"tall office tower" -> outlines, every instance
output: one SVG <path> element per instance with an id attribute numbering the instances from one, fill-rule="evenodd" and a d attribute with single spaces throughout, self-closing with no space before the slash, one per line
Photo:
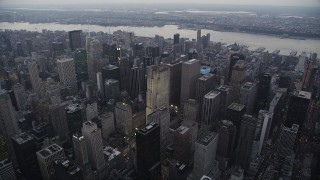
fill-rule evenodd
<path id="1" fill-rule="evenodd" d="M 63 148 L 57 145 L 57 144 L 53 144 L 41 150 L 36 153 L 42 176 L 43 179 L 46 180 L 52 180 L 56 179 L 56 176 L 54 166 L 54 161 L 65 156 Z"/>
<path id="2" fill-rule="evenodd" d="M 173 37 L 174 41 L 174 44 L 179 44 L 180 38 L 180 34 L 176 33 L 175 35 L 174 33 L 174 39 Z"/>
<path id="3" fill-rule="evenodd" d="M 37 65 L 35 61 L 32 61 L 28 63 L 28 69 L 30 76 L 31 84 L 34 91 L 37 95 L 41 97 L 43 94 L 43 86 L 42 81 L 39 76 L 39 73 Z"/>
<path id="4" fill-rule="evenodd" d="M 128 91 L 129 89 L 129 83 L 128 83 L 130 80 L 130 74 L 131 66 L 133 65 L 130 65 L 130 61 L 128 59 L 122 58 L 123 59 L 119 60 L 120 79 L 120 87 L 121 91 Z"/>
<path id="5" fill-rule="evenodd" d="M 80 132 L 81 130 L 82 124 L 85 118 L 84 114 L 84 108 L 82 105 L 78 104 L 71 104 L 66 107 L 65 108 L 67 116 L 67 120 L 68 124 L 69 132 L 71 135 L 77 132 Z"/>
<path id="6" fill-rule="evenodd" d="M 261 136 L 260 135 L 258 131 L 257 133 L 258 127 L 257 129 L 258 123 L 258 119 L 250 115 L 244 115 L 241 122 L 240 132 L 238 138 L 238 142 L 236 152 L 236 163 L 238 164 L 245 169 L 248 168 L 251 161 L 251 157 L 254 146 L 255 140 L 257 135 Z"/>
<path id="7" fill-rule="evenodd" d="M 160 127 L 159 125 L 154 123 L 149 123 L 151 124 L 147 124 L 144 128 L 140 129 L 136 132 L 136 164 L 138 173 L 144 175 L 142 176 L 150 177 L 150 172 L 153 166 L 160 162 Z"/>
<path id="8" fill-rule="evenodd" d="M 114 79 L 120 81 L 120 68 L 114 65 L 109 65 L 102 68 L 102 76 L 104 81 L 108 79 Z"/>
<path id="9" fill-rule="evenodd" d="M 3 179 L 4 180 L 15 180 L 17 179 L 15 173 L 13 166 L 13 163 L 7 159 L 6 159 L 2 161 L 0 161 L 0 176 L 1 180 Z"/>
<path id="10" fill-rule="evenodd" d="M 33 48 L 33 43 L 31 39 L 26 39 L 27 50 L 29 55 L 32 54 L 30 53 L 34 51 Z"/>
<path id="11" fill-rule="evenodd" d="M 201 42 L 201 29 L 198 29 L 197 32 L 197 42 Z"/>
<path id="12" fill-rule="evenodd" d="M 81 35 L 82 31 L 80 30 L 73 30 L 75 31 L 70 31 L 68 32 L 69 36 L 69 39 L 71 51 L 74 51 L 79 48 L 82 48 L 82 40 Z"/>
<path id="13" fill-rule="evenodd" d="M 94 39 L 92 40 L 91 38 L 87 38 L 86 41 L 87 60 L 88 70 L 88 76 L 90 81 L 95 82 L 96 80 L 97 66 L 97 62 L 100 58 L 102 55 L 102 47 L 100 42 L 98 39 Z"/>
<path id="14" fill-rule="evenodd" d="M 170 86 L 170 72 L 168 68 L 166 66 L 162 65 L 157 65 L 155 66 L 149 66 L 147 69 L 147 97 L 146 112 L 146 116 L 147 116 L 155 111 L 160 108 L 163 107 L 169 108 L 169 100 L 170 94 L 169 90 Z"/>
<path id="15" fill-rule="evenodd" d="M 202 107 L 203 101 L 204 96 L 209 92 L 212 90 L 214 90 L 216 84 L 215 79 L 215 75 L 210 73 L 205 75 L 204 75 L 198 78 L 196 82 L 196 99 L 199 103 L 200 107 Z"/>
<path id="16" fill-rule="evenodd" d="M 232 102 L 233 101 L 232 99 L 231 92 L 231 88 L 230 86 L 222 85 L 215 88 L 215 92 L 216 91 L 220 92 L 220 109 L 218 114 L 218 118 L 221 119 L 225 118 L 227 110 L 227 109 Z"/>
<path id="17" fill-rule="evenodd" d="M 77 82 L 76 77 L 74 60 L 71 58 L 69 59 L 61 59 L 57 60 L 57 66 L 59 75 L 60 83 L 64 86 L 69 86 L 73 88 L 73 89 L 77 89 Z"/>
<path id="18" fill-rule="evenodd" d="M 59 136 L 59 139 L 63 142 L 69 139 L 69 130 L 67 120 L 67 115 L 65 109 L 67 107 L 67 103 L 61 103 L 59 104 L 51 105 L 49 113 L 49 118 L 54 131 L 55 135 Z"/>
<path id="19" fill-rule="evenodd" d="M 293 126 L 291 125 L 295 124 L 299 125 L 299 132 L 303 129 L 304 125 L 304 123 L 306 120 L 308 113 L 309 106 L 311 99 L 311 94 L 310 92 L 302 91 L 294 91 L 291 96 L 289 102 L 289 103 L 286 120 L 285 122 L 285 126 L 288 127 Z M 298 133 L 298 137 L 299 139 L 299 134 L 301 133 Z"/>
<path id="20" fill-rule="evenodd" d="M 117 100 L 119 98 L 120 94 L 120 90 L 119 81 L 114 79 L 108 79 L 104 81 L 106 82 L 104 84 L 105 96 L 106 101 L 105 99 L 106 103 L 107 102 L 111 99 Z"/>
<path id="21" fill-rule="evenodd" d="M 102 125 L 102 129 L 101 127 L 102 133 L 102 135 L 103 139 L 107 140 L 109 135 L 115 130 L 114 116 L 113 112 L 110 112 L 103 114 L 98 117 L 98 119 L 101 121 Z"/>
<path id="22" fill-rule="evenodd" d="M 271 127 L 270 131 L 272 132 L 275 126 L 278 126 L 282 121 L 283 115 L 283 111 L 282 111 L 284 107 L 285 103 L 285 97 L 282 93 L 278 92 L 273 98 L 271 102 L 270 101 L 269 112 L 271 116 L 272 114 L 272 120 Z"/>
<path id="23" fill-rule="evenodd" d="M 182 75 L 181 77 L 182 67 L 182 62 L 181 60 L 177 60 L 167 64 L 166 65 L 170 70 L 170 101 L 169 99 L 170 105 L 176 106 L 180 106 L 180 97 L 181 87 L 181 83 Z"/>
<path id="24" fill-rule="evenodd" d="M 258 153 L 259 155 L 261 152 L 262 148 L 267 140 L 268 140 L 271 127 L 272 121 L 272 114 L 265 110 L 260 110 L 259 113 L 258 118 L 262 125 L 260 126 L 262 127 L 261 131 Z"/>
<path id="25" fill-rule="evenodd" d="M 194 164 L 193 173 L 193 179 L 199 179 L 204 175 L 208 174 L 214 165 L 215 160 L 218 141 L 218 134 L 213 132 L 207 131 L 207 132 L 203 134 L 200 136 L 195 144 Z"/>
<path id="26" fill-rule="evenodd" d="M 190 159 L 191 153 L 191 138 L 192 134 L 191 130 L 187 127 L 183 126 L 181 126 L 175 130 L 173 134 L 174 138 L 174 152 L 173 157 L 181 163 L 183 163 L 188 164 Z"/>
<path id="27" fill-rule="evenodd" d="M 193 59 L 182 63 L 181 86 L 180 102 L 182 109 L 184 104 L 188 99 L 195 99 L 196 89 L 196 82 L 198 78 L 200 75 L 200 61 L 195 59 Z"/>
<path id="28" fill-rule="evenodd" d="M 238 60 L 234 66 L 233 65 L 232 72 L 231 83 L 230 83 L 232 87 L 232 94 L 233 98 L 237 101 L 239 100 L 240 92 L 240 87 L 244 85 L 246 77 L 246 66 L 244 61 L 240 60 L 239 61 Z"/>
<path id="29" fill-rule="evenodd" d="M 56 174 L 56 179 L 59 180 L 66 180 L 64 179 L 73 180 L 83 180 L 83 173 L 80 167 L 76 164 L 70 161 L 65 158 L 63 158 L 54 161 L 54 166 Z"/>
<path id="30" fill-rule="evenodd" d="M 125 40 L 125 44 L 127 48 L 131 47 L 134 41 L 134 32 L 128 32 L 127 34 L 126 32 Z"/>
<path id="31" fill-rule="evenodd" d="M 155 46 L 150 46 L 146 47 L 146 55 L 152 58 L 153 60 L 155 57 L 159 57 L 160 55 L 160 50 L 159 46 L 153 45 Z"/>
<path id="32" fill-rule="evenodd" d="M 81 48 L 79 48 L 74 52 L 75 68 L 77 80 L 83 80 L 81 81 L 88 80 L 88 72 L 87 57 L 87 53 L 85 49 Z"/>
<path id="33" fill-rule="evenodd" d="M 93 119 L 98 117 L 98 109 L 97 102 L 94 102 L 90 104 L 87 104 L 86 109 L 86 117 L 87 121 L 91 121 Z"/>
<path id="34" fill-rule="evenodd" d="M 17 162 L 18 162 L 19 168 L 24 176 L 29 179 L 41 179 L 39 166 L 37 160 L 36 153 L 37 149 L 36 144 L 34 138 L 26 133 L 21 133 L 23 134 L 16 135 L 12 137 L 12 142 L 15 154 L 16 154 Z"/>
<path id="35" fill-rule="evenodd" d="M 303 89 L 307 89 L 309 88 L 310 80 L 312 79 L 310 79 L 314 66 L 317 66 L 317 54 L 315 53 L 313 53 L 310 58 L 306 63 L 304 69 L 304 73 L 302 81 L 302 87 Z"/>
<path id="36" fill-rule="evenodd" d="M 160 125 L 160 129 L 161 147 L 164 149 L 168 142 L 169 137 L 170 119 L 170 114 L 169 109 L 165 107 L 162 107 L 147 116 L 147 123 L 151 123 L 152 122 Z"/>
<path id="37" fill-rule="evenodd" d="M 102 100 L 103 101 L 105 100 L 104 87 L 104 83 L 103 79 L 102 74 L 103 73 L 99 72 L 96 74 L 97 78 L 97 82 L 98 94 L 99 96 Z"/>
<path id="38" fill-rule="evenodd" d="M 285 157 L 286 157 L 292 153 L 294 149 L 294 147 L 296 140 L 298 132 L 299 126 L 300 125 L 294 124 L 293 124 L 291 128 L 286 127 L 284 126 L 281 131 L 281 134 L 276 147 L 277 147 L 277 151 L 280 156 Z"/>
<path id="39" fill-rule="evenodd" d="M 231 77 L 233 76 L 232 74 L 232 70 L 234 66 L 237 62 L 237 61 L 242 60 L 246 59 L 245 58 L 240 52 L 240 48 L 238 44 L 237 45 L 236 43 L 232 45 L 230 50 L 228 66 L 228 73 L 226 81 L 229 82 L 231 82 Z"/>
<path id="40" fill-rule="evenodd" d="M 200 109 L 199 103 L 194 99 L 190 99 L 184 104 L 183 115 L 184 120 L 188 121 L 199 122 L 200 122 L 199 116 L 200 111 L 199 107 Z"/>
<path id="41" fill-rule="evenodd" d="M 246 114 L 251 114 L 253 113 L 254 105 L 256 94 L 256 85 L 255 83 L 247 82 L 241 87 L 240 92 L 240 104 L 242 104 L 246 106 Z"/>
<path id="42" fill-rule="evenodd" d="M 233 158 L 234 154 L 235 145 L 236 141 L 236 132 L 237 130 L 235 124 L 228 120 L 221 120 L 220 122 L 219 120 L 218 127 L 219 125 L 218 132 L 219 136 L 217 148 L 217 160 L 219 161 L 219 165 L 221 169 L 225 169 L 226 167 L 230 165 L 231 158 Z"/>
<path id="43" fill-rule="evenodd" d="M 133 132 L 132 112 L 131 106 L 125 103 L 119 102 L 117 102 L 116 105 L 115 109 L 116 127 L 120 129 L 120 131 L 126 135 L 131 135 Z"/>
<path id="44" fill-rule="evenodd" d="M 144 96 L 146 89 L 146 88 L 145 69 L 137 67 L 132 67 L 130 73 L 130 84 L 129 93 L 131 98 L 134 99 L 139 97 L 139 94 L 142 98 Z"/>
<path id="45" fill-rule="evenodd" d="M 20 56 L 25 56 L 22 43 L 20 42 L 18 42 L 16 43 L 17 47 L 17 55 Z"/>
<path id="46" fill-rule="evenodd" d="M 92 173 L 91 170 L 91 166 L 89 162 L 87 149 L 86 142 L 84 136 L 83 137 L 81 133 L 75 133 L 72 138 L 74 154 L 74 159 L 76 163 L 80 166 L 83 172 L 84 179 L 90 179 Z"/>
<path id="47" fill-rule="evenodd" d="M 15 84 L 12 88 L 17 104 L 19 110 L 24 110 L 24 107 L 26 99 L 25 89 L 24 86 L 18 83 L 19 84 Z"/>
<path id="48" fill-rule="evenodd" d="M 13 108 L 11 100 L 9 96 L 5 90 L 1 90 L 0 88 L 0 124 L 1 122 L 0 131 L 2 136 L 3 136 L 5 144 L 6 144 L 9 155 L 12 160 L 14 159 L 14 155 L 13 150 L 12 143 L 10 139 L 14 134 L 18 134 L 19 130 L 16 117 L 15 114 L 14 108 Z"/>
<path id="49" fill-rule="evenodd" d="M 258 110 L 263 109 L 264 109 L 269 106 L 267 106 L 269 99 L 271 79 L 271 75 L 268 73 L 266 73 L 260 76 L 257 91 L 257 106 Z"/>
<path id="50" fill-rule="evenodd" d="M 85 139 L 87 147 L 89 160 L 92 167 L 98 170 L 98 171 L 105 167 L 105 161 L 103 152 L 103 148 L 102 139 L 101 130 L 97 128 L 97 124 L 90 121 L 88 121 L 83 123 L 82 132 L 83 135 Z"/>
<path id="51" fill-rule="evenodd" d="M 202 109 L 201 123 L 200 125 L 203 130 L 203 128 L 207 129 L 208 128 L 216 125 L 218 120 L 217 119 L 217 115 L 219 110 L 220 96 L 220 92 L 215 91 L 211 91 L 204 96 L 204 97 Z"/>

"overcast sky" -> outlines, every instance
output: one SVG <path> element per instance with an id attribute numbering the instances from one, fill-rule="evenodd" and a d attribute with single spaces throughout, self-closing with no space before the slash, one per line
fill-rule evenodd
<path id="1" fill-rule="evenodd" d="M 198 5 L 199 3 L 214 4 L 225 4 L 248 5 L 263 5 L 296 6 L 320 6 L 320 0 L 0 0 L 0 6 L 3 5 L 10 5 L 17 4 L 15 5 L 28 4 L 74 4 L 72 3 L 79 4 L 95 4 L 99 3 L 99 4 L 122 3 L 149 3 L 147 4 L 154 3 L 195 3 L 195 1 Z"/>

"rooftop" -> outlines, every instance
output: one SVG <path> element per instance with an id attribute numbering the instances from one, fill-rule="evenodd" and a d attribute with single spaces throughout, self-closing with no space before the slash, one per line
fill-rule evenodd
<path id="1" fill-rule="evenodd" d="M 216 90 L 223 91 L 230 91 L 231 89 L 231 87 L 230 86 L 222 85 L 218 87 L 217 86 Z"/>
<path id="2" fill-rule="evenodd" d="M 237 111 L 242 111 L 245 107 L 245 105 L 236 103 L 231 103 L 233 104 L 229 105 L 228 109 L 231 109 Z"/>
<path id="3" fill-rule="evenodd" d="M 249 82 L 247 82 L 240 88 L 249 90 L 253 89 L 253 88 L 255 85 L 256 84 Z"/>
<path id="4" fill-rule="evenodd" d="M 143 128 L 138 130 L 138 133 L 145 135 L 147 134 L 157 127 L 159 127 L 159 125 L 153 122 L 152 122 L 148 124 Z"/>
<path id="5" fill-rule="evenodd" d="M 73 133 L 73 138 L 77 139 L 78 140 L 83 140 L 84 138 L 84 136 L 83 135 L 79 133 L 75 133 L 74 135 Z"/>
<path id="6" fill-rule="evenodd" d="M 311 99 L 311 93 L 309 92 L 304 91 L 300 91 L 296 90 L 298 91 L 293 92 L 293 96 L 301 97 L 302 98 L 307 99 Z"/>
<path id="7" fill-rule="evenodd" d="M 191 64 L 198 63 L 200 61 L 196 59 L 193 59 L 189 60 L 183 63 L 186 64 Z"/>
<path id="8" fill-rule="evenodd" d="M 65 110 L 68 112 L 66 113 L 73 113 L 82 109 L 82 108 L 83 107 L 78 104 L 71 104 L 66 107 L 65 106 Z"/>
<path id="9" fill-rule="evenodd" d="M 45 158 L 61 150 L 62 150 L 62 148 L 56 144 L 54 144 L 50 145 L 50 146 L 39 151 L 38 152 L 39 154 Z"/>
<path id="10" fill-rule="evenodd" d="M 55 163 L 55 164 L 60 165 L 65 169 L 65 171 L 71 175 L 73 175 L 77 173 L 81 170 L 76 164 L 66 159 L 58 159 L 60 160 L 56 160 Z"/>
<path id="11" fill-rule="evenodd" d="M 108 65 L 104 67 L 103 68 L 103 69 L 110 70 L 118 69 L 120 67 L 118 67 L 114 65 Z"/>
<path id="12" fill-rule="evenodd" d="M 21 134 L 13 136 L 12 139 L 20 145 L 32 140 L 33 140 L 33 137 L 26 133 L 21 133 Z"/>
<path id="13" fill-rule="evenodd" d="M 207 74 L 202 76 L 198 78 L 199 80 L 204 81 L 205 81 L 215 76 L 214 74 L 209 73 Z"/>
<path id="14" fill-rule="evenodd" d="M 207 131 L 209 132 L 207 132 L 203 134 L 198 138 L 197 143 L 201 144 L 202 145 L 207 146 L 210 142 L 216 138 L 217 134 L 218 133 Z"/>
<path id="15" fill-rule="evenodd" d="M 110 161 L 116 157 L 117 156 L 121 154 L 119 150 L 118 152 L 118 150 L 113 148 L 109 146 L 105 147 L 103 150 L 104 154 L 108 157 L 108 161 Z"/>
<path id="16" fill-rule="evenodd" d="M 57 61 L 58 63 L 62 63 L 66 62 L 73 61 L 73 58 L 66 58 L 62 59 L 58 59 Z"/>
<path id="17" fill-rule="evenodd" d="M 204 96 L 204 97 L 208 99 L 212 99 L 216 97 L 221 93 L 217 91 L 211 91 Z"/>
<path id="18" fill-rule="evenodd" d="M 109 85 L 110 84 L 118 83 L 118 80 L 114 79 L 107 79 L 106 81 L 105 79 L 105 84 Z"/>
<path id="19" fill-rule="evenodd" d="M 184 126 L 180 126 L 177 130 L 176 128 L 176 132 L 180 133 L 182 135 L 186 133 L 189 129 L 189 128 Z"/>

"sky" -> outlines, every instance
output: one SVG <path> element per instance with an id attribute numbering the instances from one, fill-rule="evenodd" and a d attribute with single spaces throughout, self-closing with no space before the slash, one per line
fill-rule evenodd
<path id="1" fill-rule="evenodd" d="M 128 3 L 132 4 L 133 3 L 146 3 L 150 4 L 155 3 L 182 3 L 187 4 L 185 3 L 191 4 L 196 2 L 198 4 L 223 4 L 246 5 L 263 5 L 286 6 L 312 6 L 310 7 L 319 6 L 320 8 L 320 0 L 195 0 L 140 0 L 87 0 L 0 0 L 0 5 L 14 5 L 35 4 L 39 5 L 50 4 L 97 4 Z"/>

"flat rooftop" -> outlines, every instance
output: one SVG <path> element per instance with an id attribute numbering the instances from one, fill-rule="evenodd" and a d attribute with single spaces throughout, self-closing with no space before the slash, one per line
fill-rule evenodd
<path id="1" fill-rule="evenodd" d="M 65 108 L 66 112 L 69 113 L 73 113 L 82 109 L 82 108 L 83 107 L 78 104 L 71 104 L 66 107 Z"/>
<path id="2" fill-rule="evenodd" d="M 207 146 L 210 142 L 216 138 L 217 134 L 218 133 L 208 131 L 207 132 L 203 134 L 198 138 L 197 143 L 201 144 L 202 145 Z"/>
<path id="3" fill-rule="evenodd" d="M 241 87 L 243 89 L 250 90 L 254 88 L 255 87 L 255 83 L 247 82 Z"/>
<path id="4" fill-rule="evenodd" d="M 73 58 L 65 58 L 63 59 L 58 59 L 57 62 L 60 63 L 68 62 L 73 61 Z"/>
<path id="5" fill-rule="evenodd" d="M 207 74 L 202 76 L 198 78 L 199 80 L 204 81 L 205 81 L 215 76 L 214 74 L 209 73 Z"/>
<path id="6" fill-rule="evenodd" d="M 231 90 L 231 87 L 230 86 L 222 85 L 218 87 L 215 89 L 219 91 L 223 91 L 227 92 Z"/>
<path id="7" fill-rule="evenodd" d="M 110 70 L 118 69 L 120 68 L 114 65 L 108 65 L 104 67 L 103 68 L 103 69 Z"/>
<path id="8" fill-rule="evenodd" d="M 216 97 L 221 93 L 217 91 L 211 91 L 204 96 L 204 97 L 208 99 L 212 99 Z"/>
<path id="9" fill-rule="evenodd" d="M 310 92 L 302 91 L 297 91 L 299 90 L 293 92 L 293 96 L 301 97 L 302 98 L 307 99 L 311 99 L 311 93 Z"/>
<path id="10" fill-rule="evenodd" d="M 50 145 L 50 146 L 39 151 L 38 152 L 41 156 L 45 157 L 45 158 L 57 152 L 62 150 L 62 148 L 56 144 L 54 144 Z"/>
<path id="11" fill-rule="evenodd" d="M 121 154 L 121 152 L 116 149 L 113 148 L 109 146 L 108 146 L 104 148 L 103 151 L 104 155 L 108 157 L 108 161 L 110 161 Z"/>
<path id="12" fill-rule="evenodd" d="M 270 103 L 270 105 L 276 105 L 278 103 L 282 96 L 282 93 L 278 93 L 280 92 L 276 93 L 276 95 L 275 95 Z"/>
<path id="13" fill-rule="evenodd" d="M 189 60 L 183 63 L 186 64 L 194 64 L 199 62 L 200 61 L 196 59 L 193 59 Z"/>
<path id="14" fill-rule="evenodd" d="M 233 104 L 229 105 L 228 109 L 231 109 L 237 111 L 242 111 L 245 107 L 245 105 L 237 103 L 231 103 Z"/>
<path id="15" fill-rule="evenodd" d="M 56 159 L 55 164 L 60 165 L 63 167 L 68 174 L 73 175 L 79 172 L 80 172 L 81 169 L 74 163 L 66 159 L 59 159 L 61 160 L 57 160 Z"/>
<path id="16" fill-rule="evenodd" d="M 12 138 L 14 141 L 20 145 L 30 141 L 34 139 L 33 137 L 26 133 L 21 133 L 21 134 L 13 136 Z"/>
<path id="17" fill-rule="evenodd" d="M 152 131 L 154 129 L 158 127 L 159 127 L 159 125 L 153 122 L 152 122 L 148 124 L 143 128 L 140 129 L 136 132 L 144 135 L 145 135 Z"/>
<path id="18" fill-rule="evenodd" d="M 105 79 L 105 84 L 109 85 L 110 84 L 114 84 L 120 82 L 118 80 L 114 79 L 107 79 L 106 81 Z"/>
<path id="19" fill-rule="evenodd" d="M 177 132 L 182 135 L 186 133 L 189 129 L 188 127 L 184 126 L 180 126 L 177 130 L 176 128 L 176 132 Z"/>

